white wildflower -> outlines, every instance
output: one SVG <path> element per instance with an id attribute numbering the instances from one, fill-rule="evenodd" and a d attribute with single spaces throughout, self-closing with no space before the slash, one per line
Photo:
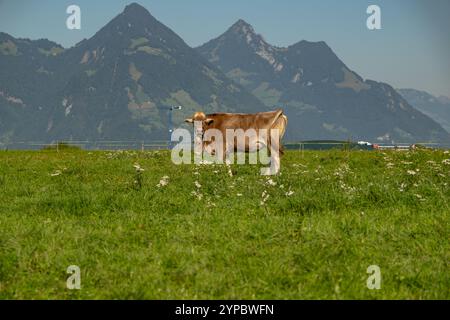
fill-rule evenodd
<path id="1" fill-rule="evenodd" d="M 389 162 L 385 165 L 390 169 L 394 167 L 394 163 L 390 162 Z"/>
<path id="2" fill-rule="evenodd" d="M 286 197 L 287 195 L 288 197 L 293 195 L 294 193 L 294 191 L 289 190 L 291 191 L 285 193 Z"/>
<path id="3" fill-rule="evenodd" d="M 262 197 L 262 199 L 260 203 L 260 205 L 264 205 L 265 203 L 268 199 L 270 195 L 264 190 L 261 197 Z"/>
<path id="4" fill-rule="evenodd" d="M 196 196 L 198 200 L 200 200 L 204 197 L 203 196 L 200 192 L 194 191 L 192 191 L 191 194 L 195 196 L 195 198 Z"/>
<path id="5" fill-rule="evenodd" d="M 157 187 L 162 187 L 166 186 L 169 182 L 169 178 L 168 176 L 163 176 L 160 180 L 158 185 L 157 183 Z"/>
<path id="6" fill-rule="evenodd" d="M 62 174 L 61 170 L 56 170 L 54 173 L 50 174 L 52 177 L 61 175 Z"/>
<path id="7" fill-rule="evenodd" d="M 408 170 L 407 173 L 410 175 L 416 175 L 417 174 L 416 171 L 412 170 Z"/>
<path id="8" fill-rule="evenodd" d="M 135 168 L 136 172 L 141 172 L 146 171 L 137 163 L 136 163 L 132 166 Z"/>
<path id="9" fill-rule="evenodd" d="M 419 200 L 420 201 L 425 201 L 425 199 L 419 194 L 415 194 L 415 195 Z"/>

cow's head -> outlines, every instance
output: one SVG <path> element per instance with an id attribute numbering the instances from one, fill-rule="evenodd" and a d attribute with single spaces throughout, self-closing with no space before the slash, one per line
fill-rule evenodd
<path id="1" fill-rule="evenodd" d="M 194 142 L 200 144 L 203 150 L 204 150 L 211 154 L 216 153 L 212 150 L 209 150 L 210 148 L 211 141 L 203 141 L 203 138 L 207 130 L 212 128 L 214 122 L 214 118 L 209 118 L 202 112 L 197 112 L 190 118 L 185 119 L 185 122 L 194 124 L 194 132 L 195 136 L 194 138 Z"/>
<path id="2" fill-rule="evenodd" d="M 192 116 L 194 117 L 185 119 L 185 122 L 194 124 L 195 135 L 198 136 L 203 136 L 205 132 L 211 125 L 214 121 L 212 118 L 207 118 L 204 112 L 197 112 Z"/>

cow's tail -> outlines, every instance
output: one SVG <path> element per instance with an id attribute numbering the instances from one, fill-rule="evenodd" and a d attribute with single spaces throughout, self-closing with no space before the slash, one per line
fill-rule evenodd
<path id="1" fill-rule="evenodd" d="M 285 133 L 288 122 L 288 117 L 283 114 L 281 117 L 283 123 L 282 125 L 282 129 L 280 133 L 280 140 L 279 144 L 280 148 L 280 154 L 283 155 L 284 153 L 284 147 L 282 143 L 282 139 Z"/>
<path id="2" fill-rule="evenodd" d="M 279 131 L 279 139 L 278 143 L 279 149 L 280 154 L 283 155 L 284 153 L 284 148 L 282 144 L 282 139 L 285 133 L 288 121 L 288 118 L 282 113 L 281 113 L 278 118 L 275 122 L 272 128 L 274 129 L 278 129 Z"/>
<path id="3" fill-rule="evenodd" d="M 282 126 L 282 131 L 280 133 L 280 142 L 283 137 L 285 133 L 288 122 L 288 119 L 286 115 L 282 114 L 281 118 L 283 123 Z"/>

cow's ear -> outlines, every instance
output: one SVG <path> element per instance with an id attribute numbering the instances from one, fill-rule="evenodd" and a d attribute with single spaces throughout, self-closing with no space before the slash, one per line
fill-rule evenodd
<path id="1" fill-rule="evenodd" d="M 205 124 L 208 125 L 212 124 L 214 121 L 214 119 L 210 118 L 206 118 L 208 119 L 204 120 Z"/>
<path id="2" fill-rule="evenodd" d="M 191 118 L 187 118 L 186 120 L 185 118 L 185 122 L 189 123 L 193 123 L 195 121 Z"/>

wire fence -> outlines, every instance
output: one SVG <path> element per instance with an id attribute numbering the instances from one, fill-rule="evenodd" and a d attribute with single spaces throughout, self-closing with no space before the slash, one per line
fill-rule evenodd
<path id="1" fill-rule="evenodd" d="M 58 150 L 68 148 L 77 148 L 87 150 L 158 150 L 169 149 L 169 145 L 168 141 L 151 141 L 147 142 L 143 141 L 73 141 L 67 141 L 54 141 L 50 142 L 34 141 L 26 141 L 0 142 L 0 150 L 30 150 L 53 149 Z"/>
<path id="2" fill-rule="evenodd" d="M 0 150 L 32 150 L 53 149 L 58 150 L 66 148 L 77 148 L 85 150 L 139 150 L 143 151 L 154 150 L 168 150 L 176 144 L 170 143 L 166 140 L 152 141 L 136 141 L 132 140 L 126 141 L 104 140 L 100 141 L 87 141 L 62 140 L 60 141 L 45 142 L 41 141 L 20 141 L 0 142 Z M 428 148 L 445 149 L 450 149 L 450 143 L 446 142 L 416 142 L 418 143 L 372 144 L 361 143 L 346 141 L 300 141 L 296 142 L 284 142 L 285 149 L 290 150 L 327 150 L 332 149 L 355 150 L 373 150 L 377 149 L 386 150 L 408 150 L 420 145 Z"/>
<path id="3" fill-rule="evenodd" d="M 450 149 L 450 142 L 431 142 L 401 143 L 379 143 L 375 144 L 369 143 L 362 143 L 347 141 L 339 142 L 341 141 L 310 141 L 306 142 L 289 142 L 284 144 L 287 149 L 294 150 L 326 150 L 333 149 L 356 150 L 397 150 L 401 151 L 414 149 L 421 146 L 423 147 L 435 149 Z"/>

